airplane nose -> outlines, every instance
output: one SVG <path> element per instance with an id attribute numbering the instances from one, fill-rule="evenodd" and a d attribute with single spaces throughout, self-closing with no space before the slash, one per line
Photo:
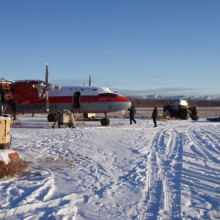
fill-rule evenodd
<path id="1" fill-rule="evenodd" d="M 116 99 L 116 103 L 118 103 L 117 106 L 118 107 L 118 111 L 124 110 L 130 107 L 131 105 L 131 101 L 128 99 L 120 95 L 117 95 Z"/>
<path id="2" fill-rule="evenodd" d="M 130 100 L 125 97 L 121 95 L 117 95 L 116 99 L 118 103 L 119 102 L 130 102 L 131 104 Z"/>

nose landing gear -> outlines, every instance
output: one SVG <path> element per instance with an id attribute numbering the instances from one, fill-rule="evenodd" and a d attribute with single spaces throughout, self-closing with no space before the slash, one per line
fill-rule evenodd
<path id="1" fill-rule="evenodd" d="M 107 114 L 105 112 L 105 117 L 101 119 L 101 125 L 104 126 L 108 126 L 110 124 L 110 120 L 107 118 Z"/>

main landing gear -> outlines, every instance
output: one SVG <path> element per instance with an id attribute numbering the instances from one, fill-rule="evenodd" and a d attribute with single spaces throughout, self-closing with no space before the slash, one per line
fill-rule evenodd
<path id="1" fill-rule="evenodd" d="M 110 120 L 107 118 L 107 114 L 105 112 L 105 117 L 101 119 L 101 125 L 104 126 L 108 126 L 110 124 Z"/>
<path id="2" fill-rule="evenodd" d="M 108 126 L 110 124 L 110 120 L 107 118 L 107 114 L 105 114 L 105 117 L 100 120 L 101 125 L 104 126 Z M 58 114 L 50 114 L 52 113 L 48 114 L 47 118 L 48 120 L 48 122 L 55 122 L 57 115 Z"/>

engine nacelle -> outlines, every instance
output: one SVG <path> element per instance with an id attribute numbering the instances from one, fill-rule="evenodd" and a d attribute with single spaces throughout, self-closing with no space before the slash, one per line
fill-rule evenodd
<path id="1" fill-rule="evenodd" d="M 33 84 L 39 84 L 44 83 L 43 81 L 31 80 L 25 80 L 23 81 L 16 81 L 14 82 L 10 85 L 13 96 L 19 103 L 24 103 L 32 101 L 36 101 L 45 98 L 45 94 L 43 90 L 41 89 L 39 90 L 35 88 L 33 88 Z"/>

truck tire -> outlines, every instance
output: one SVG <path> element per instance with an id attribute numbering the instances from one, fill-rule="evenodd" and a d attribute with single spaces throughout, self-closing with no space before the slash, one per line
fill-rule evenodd
<path id="1" fill-rule="evenodd" d="M 197 121 L 199 118 L 199 116 L 195 115 L 190 115 L 191 119 L 195 121 Z"/>
<path id="2" fill-rule="evenodd" d="M 189 112 L 188 114 L 187 109 L 182 109 L 180 113 L 180 118 L 183 120 L 188 120 L 189 116 Z"/>

